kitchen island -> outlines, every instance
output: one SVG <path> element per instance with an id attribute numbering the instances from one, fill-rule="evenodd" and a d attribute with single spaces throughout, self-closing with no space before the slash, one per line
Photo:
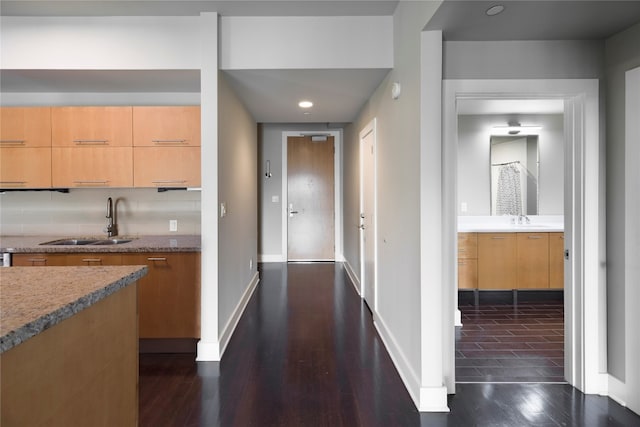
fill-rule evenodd
<path id="1" fill-rule="evenodd" d="M 137 296 L 136 281 L 146 274 L 147 268 L 143 266 L 99 267 L 49 267 L 37 268 L 19 267 L 3 268 L 0 272 L 0 366 L 1 426 L 39 425 L 58 426 L 80 425 L 103 426 L 132 426 L 137 424 L 138 337 L 137 326 Z"/>

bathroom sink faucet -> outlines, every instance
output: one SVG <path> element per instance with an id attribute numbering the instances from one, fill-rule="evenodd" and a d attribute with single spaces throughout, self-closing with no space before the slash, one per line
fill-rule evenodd
<path id="1" fill-rule="evenodd" d="M 107 225 L 104 231 L 106 232 L 108 237 L 112 237 L 118 234 L 117 228 L 117 224 L 115 223 L 112 199 L 110 196 L 107 200 L 107 213 L 106 217 L 108 220 Z"/>
<path id="2" fill-rule="evenodd" d="M 525 215 L 519 215 L 518 218 L 518 224 L 528 224 L 530 223 L 530 219 Z"/>

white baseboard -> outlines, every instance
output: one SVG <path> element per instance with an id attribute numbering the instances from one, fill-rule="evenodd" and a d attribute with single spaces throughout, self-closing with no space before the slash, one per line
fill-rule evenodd
<path id="1" fill-rule="evenodd" d="M 282 255 L 283 254 L 259 254 L 258 257 L 258 262 L 263 263 L 277 263 L 286 262 L 286 261 Z"/>
<path id="2" fill-rule="evenodd" d="M 621 381 L 613 376 L 608 374 L 608 391 L 607 395 L 612 399 L 624 407 L 628 406 L 627 405 L 625 395 L 626 397 L 626 384 Z"/>
<path id="3" fill-rule="evenodd" d="M 380 336 L 403 382 L 415 404 L 416 408 L 420 408 L 420 383 L 419 378 L 409 364 L 407 359 L 399 346 L 393 335 L 387 327 L 381 317 L 374 313 L 374 325 Z"/>
<path id="4" fill-rule="evenodd" d="M 463 326 L 461 318 L 461 311 L 457 308 L 456 307 L 454 314 L 455 317 L 454 322 L 454 326 L 459 326 L 459 327 Z"/>
<path id="5" fill-rule="evenodd" d="M 420 387 L 420 403 L 417 409 L 421 412 L 450 412 L 447 400 L 447 389 L 444 385 L 440 387 Z"/>
<path id="6" fill-rule="evenodd" d="M 360 296 L 362 296 L 360 291 L 361 285 L 360 281 L 352 267 L 349 263 L 349 262 L 345 260 L 344 263 L 345 269 L 350 280 L 355 289 L 357 294 Z"/>
<path id="7" fill-rule="evenodd" d="M 201 339 L 197 344 L 197 354 L 196 361 L 206 361 L 219 362 L 221 359 L 220 347 L 218 342 L 205 342 Z"/>

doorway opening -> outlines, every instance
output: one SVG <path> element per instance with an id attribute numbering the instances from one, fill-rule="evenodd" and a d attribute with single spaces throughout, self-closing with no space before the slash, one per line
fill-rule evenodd
<path id="1" fill-rule="evenodd" d="M 458 104 L 457 212 L 458 238 L 458 303 L 462 324 L 456 331 L 456 382 L 461 383 L 564 383 L 564 214 L 564 100 L 475 100 L 461 100 Z"/>

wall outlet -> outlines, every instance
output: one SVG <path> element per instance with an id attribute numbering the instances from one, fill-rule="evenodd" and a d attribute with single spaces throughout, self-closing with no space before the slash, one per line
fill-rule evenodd
<path id="1" fill-rule="evenodd" d="M 466 202 L 462 202 L 461 205 L 461 213 L 466 213 L 468 210 L 468 206 Z"/>
<path id="2" fill-rule="evenodd" d="M 273 195 L 272 198 L 272 203 L 279 203 L 279 196 L 277 195 Z"/>
<path id="3" fill-rule="evenodd" d="M 225 202 L 221 202 L 220 207 L 220 217 L 223 218 L 225 217 L 227 212 L 226 208 L 226 204 Z"/>
<path id="4" fill-rule="evenodd" d="M 176 220 L 169 220 L 169 231 L 172 232 L 176 232 L 178 228 L 178 221 Z"/>

